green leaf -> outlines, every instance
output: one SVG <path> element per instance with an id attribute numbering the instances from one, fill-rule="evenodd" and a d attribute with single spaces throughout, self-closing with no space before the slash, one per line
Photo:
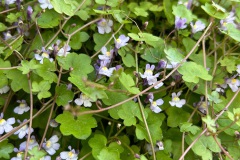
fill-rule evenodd
<path id="1" fill-rule="evenodd" d="M 45 58 L 43 60 L 44 63 L 40 65 L 39 66 L 36 70 L 37 74 L 43 78 L 45 80 L 50 82 L 48 83 L 57 82 L 57 78 L 58 79 L 56 74 L 54 72 L 56 71 L 55 64 L 56 63 L 51 62 L 49 59 Z"/>
<path id="2" fill-rule="evenodd" d="M 74 97 L 74 93 L 70 90 L 68 90 L 66 85 L 61 85 L 56 87 L 56 91 L 57 97 L 56 102 L 58 106 L 64 106 L 70 102 L 68 101 L 71 101 Z"/>
<path id="3" fill-rule="evenodd" d="M 142 121 L 143 121 L 142 119 L 140 110 L 138 104 L 132 101 L 131 101 L 124 103 L 119 109 L 117 113 L 120 118 L 124 120 L 123 122 L 125 126 L 129 126 L 136 125 L 137 119 L 137 118 Z M 146 116 L 146 118 L 148 114 L 145 111 L 144 113 Z"/>
<path id="4" fill-rule="evenodd" d="M 6 138 L 5 140 L 0 142 L 0 158 L 9 159 L 10 159 L 10 155 L 9 154 L 13 152 L 14 146 L 12 144 L 8 143 L 8 141 Z"/>
<path id="5" fill-rule="evenodd" d="M 119 78 L 119 79 L 122 84 L 130 93 L 134 94 L 138 94 L 140 92 L 139 88 L 135 87 L 136 85 L 133 79 L 130 75 L 128 75 L 123 72 L 122 72 L 120 77 Z"/>
<path id="6" fill-rule="evenodd" d="M 29 157 L 31 157 L 30 160 L 37 160 L 41 159 L 46 155 L 47 155 L 45 151 L 41 150 L 38 149 L 38 146 L 33 147 L 30 151 L 29 149 L 28 152 L 31 156 Z"/>
<path id="7" fill-rule="evenodd" d="M 60 125 L 60 130 L 63 135 L 66 136 L 72 135 L 78 139 L 86 139 L 91 135 L 92 131 L 91 129 L 97 127 L 97 121 L 89 114 L 77 116 L 76 118 L 69 112 L 64 111 L 63 114 L 58 115 L 55 120 L 62 125 Z M 85 109 L 80 110 L 83 111 L 87 109 Z"/>
<path id="8" fill-rule="evenodd" d="M 226 28 L 227 26 L 227 29 L 226 34 L 238 42 L 240 42 L 240 32 L 233 24 L 229 23 L 230 24 L 227 24 Z"/>
<path id="9" fill-rule="evenodd" d="M 204 80 L 208 81 L 212 80 L 212 76 L 208 74 L 208 72 L 203 66 L 196 64 L 198 63 L 192 62 L 185 62 L 183 65 L 178 68 L 178 72 L 184 76 L 182 77 L 184 81 L 189 82 L 197 83 L 199 82 L 199 78 L 203 79 Z"/>
<path id="10" fill-rule="evenodd" d="M 10 70 L 6 72 L 6 74 L 7 78 L 11 79 L 11 89 L 15 92 L 20 91 L 18 90 L 22 89 L 26 92 L 29 93 L 29 88 L 27 75 L 22 74 L 22 72 L 18 70 Z"/>
<path id="11" fill-rule="evenodd" d="M 107 98 L 107 96 L 105 92 L 105 90 L 108 88 L 104 86 L 97 83 L 91 82 L 84 80 L 84 82 L 82 77 L 74 76 L 73 74 L 72 76 L 67 79 L 79 88 L 78 89 L 94 101 L 97 101 L 95 100 L 100 99 Z"/>
<path id="12" fill-rule="evenodd" d="M 237 70 L 236 65 L 236 61 L 237 59 L 235 57 L 231 56 L 227 57 L 224 57 L 221 61 L 220 59 L 221 66 L 227 67 L 226 68 L 229 73 L 233 73 L 232 72 Z"/>
<path id="13" fill-rule="evenodd" d="M 77 5 L 78 5 L 76 1 L 74 0 L 60 0 L 62 1 L 56 0 L 50 0 L 52 5 L 53 5 L 55 11 L 61 14 L 63 13 L 69 16 L 73 16 Z"/>
<path id="14" fill-rule="evenodd" d="M 164 49 L 165 54 L 166 54 L 168 59 L 169 59 L 170 62 L 175 62 L 180 63 L 184 58 L 184 56 L 175 48 L 171 48 L 167 49 Z"/>
<path id="15" fill-rule="evenodd" d="M 69 44 L 73 50 L 74 49 L 77 50 L 81 48 L 82 44 L 82 42 L 84 42 L 88 40 L 90 36 L 85 32 L 79 32 L 77 33 L 73 36 L 72 36 Z"/>
<path id="16" fill-rule="evenodd" d="M 164 12 L 167 19 L 170 24 L 173 25 L 175 21 L 175 17 L 172 12 L 172 5 L 171 1 L 167 0 L 163 0 L 163 2 Z"/>
<path id="17" fill-rule="evenodd" d="M 154 144 L 156 144 L 157 141 L 162 139 L 162 132 L 161 127 L 162 123 L 165 118 L 165 115 L 163 113 L 157 114 L 152 111 L 149 108 L 145 110 L 148 113 L 147 122 L 152 139 Z M 139 140 L 143 140 L 144 139 L 148 142 L 150 142 L 149 139 L 146 129 L 143 123 L 144 122 L 140 122 L 140 123 L 136 125 L 136 136 Z"/>
<path id="18" fill-rule="evenodd" d="M 88 12 L 89 11 L 84 10 L 80 10 L 78 11 L 74 14 L 78 16 L 84 21 L 86 21 L 89 17 L 90 19 L 90 16 Z"/>
<path id="19" fill-rule="evenodd" d="M 23 72 L 21 73 L 23 74 L 27 74 L 31 71 L 36 69 L 40 67 L 38 63 L 37 65 L 37 61 L 34 59 L 33 59 L 29 61 L 25 60 L 22 60 L 21 63 L 22 66 L 17 69 Z"/>
<path id="20" fill-rule="evenodd" d="M 91 138 L 88 142 L 89 145 L 92 149 L 92 154 L 95 159 L 97 159 L 97 157 L 101 150 L 105 147 L 106 147 L 107 141 L 106 137 L 100 134 L 95 134 L 93 138 Z"/>
<path id="21" fill-rule="evenodd" d="M 93 33 L 93 38 L 96 45 L 94 46 L 94 50 L 97 51 L 101 49 L 112 36 L 112 34 L 103 34 L 95 33 L 94 35 Z"/>
<path id="22" fill-rule="evenodd" d="M 141 55 L 141 59 L 142 58 L 151 63 L 155 63 L 159 62 L 162 57 L 161 57 L 163 52 L 162 48 L 149 48 L 149 47 L 145 49 L 144 54 Z"/>
<path id="23" fill-rule="evenodd" d="M 7 48 L 4 53 L 5 54 L 5 58 L 3 59 L 7 59 L 13 52 L 15 50 L 19 51 L 21 49 L 23 41 L 23 37 L 21 36 L 22 37 L 18 37 L 17 41 L 16 39 L 12 40 L 15 42 L 12 44 L 11 43 L 11 48 Z"/>
<path id="24" fill-rule="evenodd" d="M 186 37 L 188 38 L 185 38 L 181 41 L 183 41 L 183 44 L 186 50 L 186 53 L 189 53 L 192 49 L 196 43 L 192 38 Z M 198 46 L 197 46 L 193 53 L 193 54 L 198 50 Z"/>
<path id="25" fill-rule="evenodd" d="M 59 25 L 59 24 L 61 20 L 62 19 L 60 14 L 59 14 L 53 10 L 47 10 L 41 14 L 39 18 L 37 18 L 37 23 L 40 28 L 53 28 Z"/>
<path id="26" fill-rule="evenodd" d="M 215 8 L 216 7 L 208 3 L 205 3 L 205 6 L 202 5 L 201 8 L 208 14 L 212 17 L 219 19 L 225 19 L 228 15 L 228 14 L 219 10 L 219 11 Z"/>
<path id="27" fill-rule="evenodd" d="M 70 69 L 71 71 L 71 75 L 73 75 L 87 77 L 87 74 L 91 73 L 94 69 L 91 64 L 91 58 L 85 54 L 81 54 L 71 53 L 65 57 L 58 57 L 58 59 L 59 65 L 63 67 L 63 69 L 68 70 Z"/>
<path id="28" fill-rule="evenodd" d="M 7 28 L 7 26 L 4 26 L 6 25 L 0 22 L 0 32 L 5 31 Z"/>
<path id="29" fill-rule="evenodd" d="M 115 7 L 119 5 L 119 1 L 117 0 L 96 0 L 94 1 L 98 4 L 107 5 L 113 7 Z"/>
<path id="30" fill-rule="evenodd" d="M 1 88 L 7 85 L 8 84 L 8 80 L 6 75 L 4 74 L 8 72 L 6 69 L 6 71 L 2 70 L 0 70 L 0 88 Z M 0 68 L 4 68 L 11 67 L 11 65 L 9 61 L 5 61 L 0 58 Z"/>
<path id="31" fill-rule="evenodd" d="M 212 119 L 208 114 L 206 117 L 202 117 L 202 121 L 206 123 L 207 125 L 208 130 L 213 133 L 216 133 L 216 124 L 214 120 L 215 119 Z"/>
<path id="32" fill-rule="evenodd" d="M 144 9 L 139 7 L 135 7 L 137 8 L 134 8 L 134 14 L 137 16 L 147 17 L 148 16 L 148 12 Z"/>
<path id="33" fill-rule="evenodd" d="M 100 160 L 121 160 L 120 155 L 120 153 L 122 153 L 124 149 L 123 148 L 122 146 L 115 142 L 111 142 L 109 146 L 102 149 L 97 157 Z"/>
<path id="34" fill-rule="evenodd" d="M 181 124 L 180 131 L 183 132 L 191 132 L 194 136 L 200 129 L 200 128 L 194 125 L 191 124 L 193 123 L 185 122 Z"/>
<path id="35" fill-rule="evenodd" d="M 38 99 L 41 100 L 43 98 L 47 98 L 51 96 L 51 92 L 49 92 L 49 90 L 51 87 L 50 83 L 47 81 L 42 81 L 39 83 L 38 83 L 34 81 L 32 83 L 32 90 L 33 92 L 37 92 L 38 94 Z"/>
<path id="36" fill-rule="evenodd" d="M 170 127 L 175 127 L 180 126 L 180 124 L 187 121 L 190 115 L 190 114 L 180 108 L 174 107 L 170 107 L 170 108 L 166 110 L 166 112 L 168 116 L 167 121 L 167 125 Z"/>
<path id="37" fill-rule="evenodd" d="M 174 6 L 172 7 L 173 11 L 172 13 L 176 16 L 183 18 L 186 18 L 187 19 L 187 23 L 191 22 L 192 21 L 197 17 L 193 15 L 191 11 L 192 10 L 187 9 L 187 7 L 183 5 L 176 5 L 178 6 Z"/>
<path id="38" fill-rule="evenodd" d="M 219 99 L 219 93 L 217 91 L 213 91 L 210 96 L 208 93 L 208 97 L 209 101 L 211 101 L 215 103 L 221 103 L 222 101 L 223 100 Z"/>
<path id="39" fill-rule="evenodd" d="M 6 16 L 6 22 L 9 22 L 10 24 L 18 21 L 18 19 L 21 15 L 21 13 L 19 12 L 15 13 L 11 13 Z"/>

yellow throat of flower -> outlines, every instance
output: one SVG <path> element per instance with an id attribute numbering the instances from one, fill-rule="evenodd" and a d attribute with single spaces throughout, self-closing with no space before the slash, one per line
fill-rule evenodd
<path id="1" fill-rule="evenodd" d="M 175 96 L 173 99 L 173 101 L 179 101 L 180 100 L 179 97 Z"/>
<path id="2" fill-rule="evenodd" d="M 6 121 L 5 119 L 0 119 L 0 124 L 4 124 Z"/>
<path id="3" fill-rule="evenodd" d="M 235 84 L 237 81 L 238 80 L 233 78 L 231 81 L 231 83 Z"/>

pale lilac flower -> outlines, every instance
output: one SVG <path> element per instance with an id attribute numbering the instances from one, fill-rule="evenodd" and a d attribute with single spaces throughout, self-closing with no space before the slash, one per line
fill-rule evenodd
<path id="1" fill-rule="evenodd" d="M 6 133 L 11 131 L 13 129 L 12 124 L 16 123 L 15 122 L 15 118 L 11 118 L 7 119 L 8 120 L 3 119 L 3 113 L 1 113 L 0 118 L 0 135 L 4 133 L 5 131 Z"/>
<path id="2" fill-rule="evenodd" d="M 0 89 L 0 94 L 2 94 L 7 93 L 10 89 L 11 88 L 7 85 L 1 88 Z"/>
<path id="3" fill-rule="evenodd" d="M 107 51 L 107 49 L 104 45 L 104 47 L 102 47 L 101 51 L 103 54 L 104 55 L 100 55 L 98 56 L 100 60 L 107 61 L 109 61 L 110 63 L 110 61 L 113 57 L 113 50 Z"/>
<path id="4" fill-rule="evenodd" d="M 126 35 L 120 35 L 118 39 L 115 39 L 115 46 L 118 50 L 119 49 L 124 46 L 126 46 L 128 41 L 129 41 L 130 38 L 125 36 Z"/>
<path id="5" fill-rule="evenodd" d="M 180 99 L 179 96 L 181 95 L 181 91 L 176 94 L 175 92 L 173 93 L 172 94 L 172 101 L 169 101 L 169 102 L 171 106 L 175 106 L 179 108 L 181 108 L 186 102 L 186 100 L 184 99 Z"/>
<path id="6" fill-rule="evenodd" d="M 35 136 L 31 136 L 29 141 L 28 144 L 28 149 L 30 150 L 34 148 L 35 146 L 39 146 L 36 140 Z M 20 148 L 25 150 L 26 148 L 27 141 L 25 141 L 20 144 Z"/>
<path id="7" fill-rule="evenodd" d="M 227 84 L 225 82 L 224 84 L 218 85 L 218 87 L 214 90 L 217 91 L 219 93 L 224 93 L 225 92 L 224 88 L 225 90 L 227 88 Z"/>
<path id="8" fill-rule="evenodd" d="M 164 146 L 162 141 L 159 141 L 155 144 L 158 146 L 158 150 L 164 150 Z"/>
<path id="9" fill-rule="evenodd" d="M 191 22 L 190 24 L 192 28 L 192 32 L 193 34 L 197 32 L 202 31 L 206 26 L 204 23 L 199 20 L 194 23 L 196 24 L 194 24 Z"/>
<path id="10" fill-rule="evenodd" d="M 7 40 L 12 38 L 13 37 L 10 32 L 11 31 L 6 31 L 8 32 L 3 32 L 4 38 L 4 40 Z"/>
<path id="11" fill-rule="evenodd" d="M 187 19 L 185 18 L 181 18 L 177 16 L 175 18 L 175 27 L 178 31 L 180 29 L 184 29 L 188 26 L 186 25 Z"/>
<path id="12" fill-rule="evenodd" d="M 165 102 L 161 99 L 159 99 L 155 101 L 153 100 L 154 98 L 153 94 L 151 93 L 148 95 L 149 99 L 150 104 L 151 102 L 150 108 L 153 112 L 158 113 L 162 111 L 161 108 L 158 107 L 164 103 Z"/>
<path id="13" fill-rule="evenodd" d="M 58 150 L 60 146 L 60 145 L 61 144 L 57 143 L 59 139 L 55 134 L 54 136 L 52 136 L 49 140 L 44 143 L 43 142 L 43 147 L 49 155 L 53 155 L 57 152 L 55 151 Z"/>
<path id="14" fill-rule="evenodd" d="M 111 28 L 113 25 L 113 21 L 111 20 L 102 19 L 98 22 L 97 23 L 98 32 L 101 34 L 108 33 L 110 33 L 112 29 Z"/>
<path id="15" fill-rule="evenodd" d="M 234 14 L 236 13 L 232 12 L 234 11 L 230 12 L 229 16 L 222 20 L 220 20 L 220 23 L 221 27 L 219 27 L 223 30 L 227 30 L 226 25 L 229 24 L 233 24 L 236 28 L 236 25 L 234 21 L 236 17 L 235 16 Z"/>
<path id="16" fill-rule="evenodd" d="M 27 104 L 25 100 L 20 101 L 19 99 L 17 102 L 20 103 L 19 106 L 18 106 L 14 108 L 14 112 L 17 114 L 24 114 L 22 113 L 26 112 L 30 110 L 30 108 Z"/>
<path id="17" fill-rule="evenodd" d="M 236 92 L 237 91 L 239 86 L 240 86 L 240 81 L 238 79 L 232 78 L 228 78 L 226 81 L 226 85 L 227 83 L 229 87 L 230 87 L 233 92 Z"/>
<path id="18" fill-rule="evenodd" d="M 25 125 L 13 134 L 17 135 L 18 133 L 18 137 L 21 139 L 26 135 L 28 134 L 28 130 L 29 128 L 27 124 Z M 34 132 L 33 131 L 32 127 L 30 130 L 30 133 Z M 24 122 L 28 121 L 26 119 L 22 122 Z M 20 122 L 22 121 L 18 120 L 19 123 L 22 123 Z"/>
<path id="19" fill-rule="evenodd" d="M 28 6 L 27 9 L 27 20 L 30 21 L 31 21 L 31 16 L 33 12 L 33 10 L 31 6 Z"/>
<path id="20" fill-rule="evenodd" d="M 13 4 L 17 1 L 15 0 L 5 0 L 5 4 L 8 5 Z"/>
<path id="21" fill-rule="evenodd" d="M 51 120 L 49 125 L 54 128 L 58 127 L 59 124 L 54 120 L 56 119 L 53 119 Z"/>
<path id="22" fill-rule="evenodd" d="M 71 52 L 67 52 L 71 50 L 71 48 L 68 44 L 66 47 L 66 51 L 64 55 L 64 52 L 65 46 L 61 48 L 60 49 L 57 53 L 58 56 L 65 56 L 65 57 Z"/>
<path id="23" fill-rule="evenodd" d="M 12 157 L 11 160 L 22 160 L 24 157 L 24 148 L 20 148 L 19 150 L 16 148 L 14 148 L 14 152 L 18 153 L 17 154 L 17 156 L 16 157 Z"/>
<path id="24" fill-rule="evenodd" d="M 238 65 L 237 66 L 237 70 L 235 71 L 237 71 L 240 77 L 240 64 Z"/>
<path id="25" fill-rule="evenodd" d="M 142 78 L 143 78 L 147 79 L 148 85 L 152 85 L 156 83 L 157 81 L 157 77 L 159 77 L 160 73 L 155 73 L 157 74 L 153 75 L 153 71 L 155 67 L 154 65 L 146 64 L 146 66 L 144 74 L 139 73 L 141 77 Z M 153 88 L 157 89 L 163 85 L 163 82 L 160 83 Z"/>
<path id="26" fill-rule="evenodd" d="M 149 155 L 152 155 L 152 151 L 151 144 L 147 143 L 148 144 L 145 144 L 144 148 L 147 150 Z M 159 146 L 160 143 L 156 143 L 156 146 L 154 146 L 154 151 L 156 152 L 160 150 L 164 150 L 160 147 Z"/>
<path id="27" fill-rule="evenodd" d="M 108 76 L 106 77 L 111 77 L 112 74 L 115 69 L 116 71 L 116 68 L 115 67 L 109 68 L 107 67 L 107 63 L 109 62 L 105 61 L 101 61 L 101 64 L 99 70 L 99 74 L 104 75 Z"/>
<path id="28" fill-rule="evenodd" d="M 48 51 L 47 51 L 43 48 L 42 47 L 42 51 L 41 55 L 37 54 L 34 55 L 36 60 L 40 61 L 41 64 L 43 64 L 43 59 L 46 58 L 50 60 L 52 62 L 53 62 L 53 58 L 50 58 Z"/>
<path id="29" fill-rule="evenodd" d="M 53 7 L 50 1 L 51 0 L 38 0 L 39 4 L 40 2 L 40 7 L 43 9 L 49 8 L 47 9 L 52 9 Z"/>
<path id="30" fill-rule="evenodd" d="M 178 3 L 179 4 L 183 4 L 186 8 L 190 10 L 191 9 L 192 3 L 193 0 L 179 0 Z"/>
<path id="31" fill-rule="evenodd" d="M 92 102 L 94 102 L 92 99 L 85 95 L 86 94 L 81 93 L 79 98 L 78 98 L 73 101 L 78 105 L 80 106 L 83 105 L 86 107 L 91 107 L 92 106 Z"/>
<path id="32" fill-rule="evenodd" d="M 201 96 L 200 98 L 200 102 L 192 104 L 197 107 L 198 107 L 198 109 L 201 113 L 206 114 L 207 112 L 208 107 L 209 107 L 210 104 L 207 100 L 207 104 L 205 100 L 204 101 L 204 96 Z"/>
<path id="33" fill-rule="evenodd" d="M 64 151 L 60 153 L 60 157 L 65 160 L 77 160 L 78 159 L 78 155 L 74 149 L 71 149 L 71 146 L 68 147 L 70 151 Z"/>

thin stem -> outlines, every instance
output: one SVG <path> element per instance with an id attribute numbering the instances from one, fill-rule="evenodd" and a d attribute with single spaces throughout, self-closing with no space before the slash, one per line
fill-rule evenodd
<path id="1" fill-rule="evenodd" d="M 216 137 L 217 136 L 213 136 L 214 139 L 217 144 L 228 158 L 232 160 L 234 160 L 229 154 L 222 146 L 218 141 Z"/>
<path id="2" fill-rule="evenodd" d="M 144 112 L 144 107 L 143 107 L 140 99 L 138 95 L 137 99 L 138 98 L 139 107 L 143 121 L 146 128 L 146 129 L 150 143 L 152 151 L 153 160 L 156 160 L 155 150 L 154 147 L 151 135 L 147 122 Z"/>
<path id="3" fill-rule="evenodd" d="M 236 123 L 236 119 L 235 121 L 233 121 L 230 125 L 226 126 L 222 129 L 217 131 L 216 134 L 218 134 L 224 131 L 232 126 Z"/>
<path id="4" fill-rule="evenodd" d="M 32 84 L 30 76 L 30 73 L 27 74 L 28 79 L 28 83 L 30 95 L 30 116 L 29 121 L 30 121 L 29 123 L 28 134 L 26 146 L 25 150 L 24 159 L 26 159 L 28 150 L 28 147 L 31 135 L 32 122 L 33 118 L 33 97 L 32 88 Z"/>
<path id="5" fill-rule="evenodd" d="M 92 154 L 92 152 L 90 152 L 88 153 L 78 160 L 83 160 Z"/>

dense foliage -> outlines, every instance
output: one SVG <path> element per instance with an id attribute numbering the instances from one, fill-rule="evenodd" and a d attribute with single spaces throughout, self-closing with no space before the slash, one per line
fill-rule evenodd
<path id="1" fill-rule="evenodd" d="M 122 0 L 7 0 L 0 2 L 0 104 L 1 108 L 0 121 L 0 158 L 16 160 L 26 159 L 37 160 L 59 159 L 114 160 L 140 160 L 201 159 L 205 160 L 220 159 L 228 159 L 235 160 L 240 159 L 240 92 L 240 51 L 239 47 L 240 37 L 240 0 L 150 0 L 146 1 Z"/>

